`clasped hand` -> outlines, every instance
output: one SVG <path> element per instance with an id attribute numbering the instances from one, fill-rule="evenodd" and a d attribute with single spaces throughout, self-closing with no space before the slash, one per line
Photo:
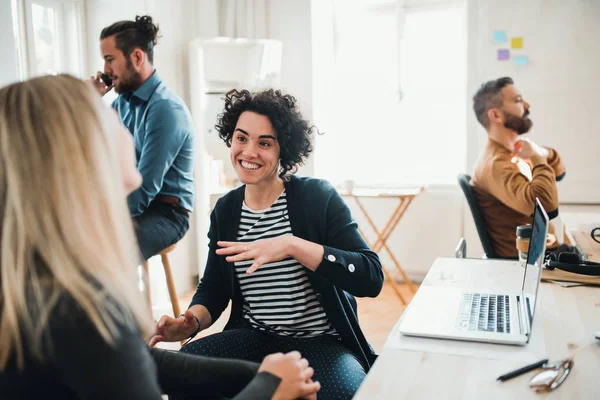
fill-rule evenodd
<path id="1" fill-rule="evenodd" d="M 537 144 L 530 139 L 526 138 L 520 138 L 515 144 L 514 149 L 515 153 L 520 157 L 524 159 L 528 159 L 535 155 L 543 157 L 548 157 L 548 150 Z"/>

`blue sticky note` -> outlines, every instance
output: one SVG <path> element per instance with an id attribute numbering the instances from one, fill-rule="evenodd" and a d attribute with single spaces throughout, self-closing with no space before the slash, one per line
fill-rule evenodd
<path id="1" fill-rule="evenodd" d="M 528 57 L 523 55 L 513 56 L 513 61 L 515 66 L 527 66 L 528 64 Z"/>
<path id="2" fill-rule="evenodd" d="M 496 43 L 506 43 L 508 40 L 506 33 L 506 31 L 502 30 L 497 30 L 493 32 L 493 41 Z"/>

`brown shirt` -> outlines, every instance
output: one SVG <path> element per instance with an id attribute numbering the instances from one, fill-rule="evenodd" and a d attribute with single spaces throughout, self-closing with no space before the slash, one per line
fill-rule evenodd
<path id="1" fill-rule="evenodd" d="M 535 205 L 535 198 L 538 197 L 550 217 L 557 214 L 558 208 L 558 196 L 556 183 L 557 177 L 561 177 L 565 172 L 565 168 L 558 153 L 550 148 L 548 158 L 536 156 L 526 160 L 519 158 L 509 150 L 495 141 L 489 139 L 476 164 L 472 182 L 479 206 L 486 221 L 496 255 L 500 257 L 511 257 L 516 258 L 518 254 L 515 245 L 517 225 L 531 224 Z"/>

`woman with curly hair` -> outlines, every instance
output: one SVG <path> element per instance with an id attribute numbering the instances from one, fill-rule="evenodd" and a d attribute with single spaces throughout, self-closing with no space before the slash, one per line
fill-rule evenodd
<path id="1" fill-rule="evenodd" d="M 225 96 L 225 108 L 215 127 L 230 150 L 231 161 L 242 186 L 230 192 L 218 201 L 211 215 L 209 254 L 204 274 L 188 309 L 180 318 L 163 317 L 158 321 L 151 346 L 160 341 L 178 341 L 195 335 L 213 324 L 232 300 L 231 315 L 224 331 L 189 343 L 181 349 L 186 353 L 260 361 L 268 353 L 297 350 L 308 360 L 315 371 L 314 379 L 321 383 L 319 398 L 345 399 L 353 396 L 376 357 L 359 327 L 354 296 L 376 297 L 382 288 L 383 276 L 379 259 L 362 238 L 348 208 L 336 190 L 326 181 L 292 175 L 312 151 L 311 138 L 314 128 L 302 117 L 294 97 L 276 90 L 255 93 L 233 90 Z"/>

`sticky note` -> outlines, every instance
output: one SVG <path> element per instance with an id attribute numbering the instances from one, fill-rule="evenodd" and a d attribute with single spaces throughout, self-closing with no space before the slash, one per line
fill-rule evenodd
<path id="1" fill-rule="evenodd" d="M 497 53 L 497 59 L 500 61 L 504 61 L 509 59 L 510 57 L 510 51 L 507 49 L 499 49 Z"/>
<path id="2" fill-rule="evenodd" d="M 515 66 L 527 66 L 528 64 L 528 57 L 523 55 L 521 55 L 513 57 L 513 61 Z"/>
<path id="3" fill-rule="evenodd" d="M 523 47 L 523 38 L 521 37 L 513 37 L 511 40 L 511 48 L 516 49 L 522 49 Z"/>
<path id="4" fill-rule="evenodd" d="M 497 30 L 493 32 L 493 39 L 494 43 L 505 43 L 508 41 L 506 33 L 506 31 L 502 30 Z"/>

